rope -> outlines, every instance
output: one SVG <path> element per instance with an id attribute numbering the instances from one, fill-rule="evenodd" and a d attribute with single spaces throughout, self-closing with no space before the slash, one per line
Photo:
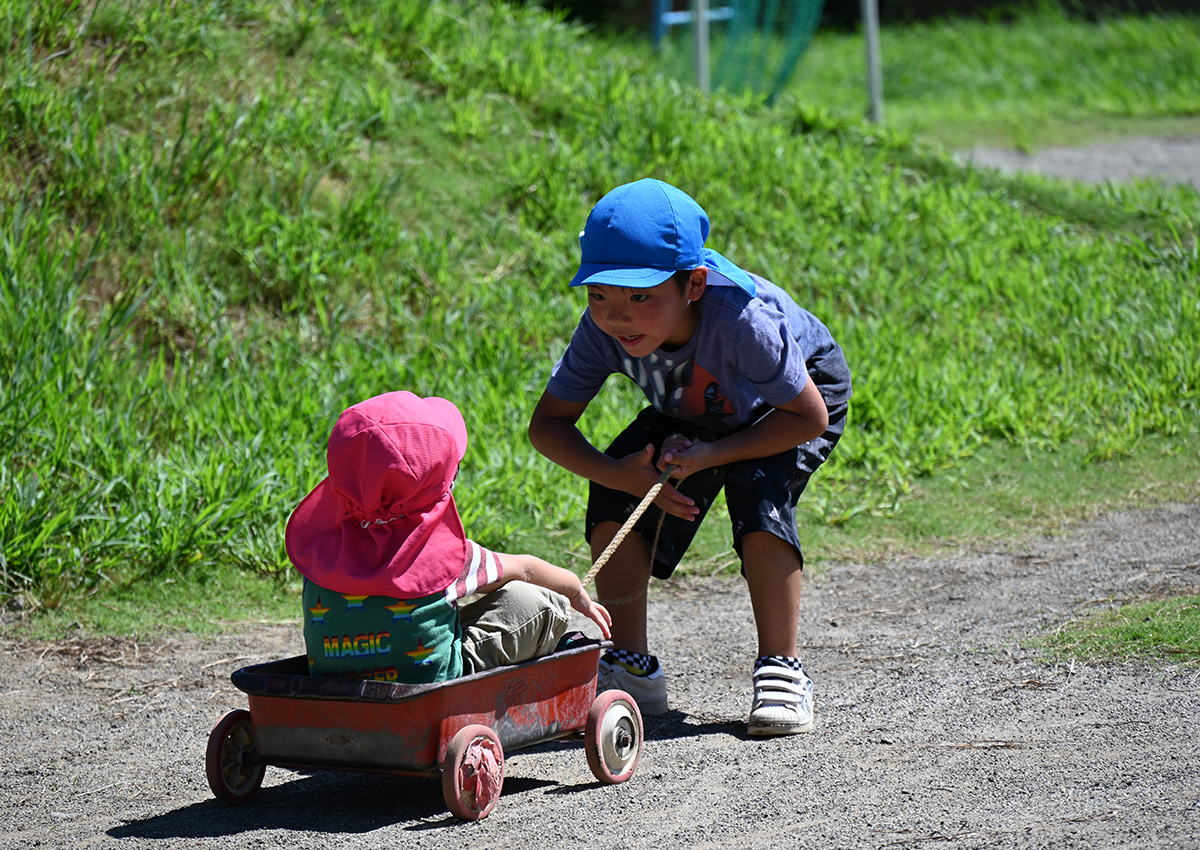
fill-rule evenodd
<path id="1" fill-rule="evenodd" d="M 678 468 L 673 464 L 668 464 L 656 482 L 650 489 L 594 563 L 582 581 L 584 587 L 588 586 L 624 540 L 633 527 L 657 496 L 671 475 Z M 650 557 L 651 564 L 653 564 L 655 550 L 665 515 L 665 510 L 660 516 Z M 603 604 L 620 604 L 638 598 L 644 589 L 633 596 L 616 600 L 600 600 Z"/>

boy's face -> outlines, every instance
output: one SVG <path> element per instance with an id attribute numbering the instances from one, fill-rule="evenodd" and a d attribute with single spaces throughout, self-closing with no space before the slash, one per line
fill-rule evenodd
<path id="1" fill-rule="evenodd" d="M 705 275 L 697 269 L 682 292 L 673 278 L 654 287 L 637 289 L 597 284 L 587 285 L 589 313 L 598 327 L 618 341 L 629 355 L 636 357 L 646 356 L 659 347 L 670 349 L 681 347 L 689 341 L 695 330 L 697 318 L 692 302 L 699 299 L 705 287 Z"/>

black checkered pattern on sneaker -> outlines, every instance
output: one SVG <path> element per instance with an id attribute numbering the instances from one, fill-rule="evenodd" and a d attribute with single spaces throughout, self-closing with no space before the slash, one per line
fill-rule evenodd
<path id="1" fill-rule="evenodd" d="M 655 669 L 657 660 L 655 656 L 622 649 L 608 649 L 601 659 L 610 664 L 618 663 L 628 668 L 633 668 L 630 672 L 640 671 L 644 674 L 649 674 Z"/>
<path id="2" fill-rule="evenodd" d="M 780 655 L 768 655 L 766 656 L 760 656 L 756 659 L 754 667 L 754 672 L 756 672 L 761 668 L 768 665 L 782 666 L 794 671 L 802 671 L 801 659 L 797 657 L 784 656 Z"/>

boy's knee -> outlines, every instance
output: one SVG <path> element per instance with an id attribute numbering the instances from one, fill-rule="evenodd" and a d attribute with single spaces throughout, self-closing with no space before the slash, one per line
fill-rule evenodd
<path id="1" fill-rule="evenodd" d="M 776 573 L 782 570 L 786 572 L 803 570 L 803 556 L 794 543 L 768 531 L 747 532 L 739 541 L 738 552 L 742 562 L 742 574 L 746 575 L 750 571 L 769 571 Z"/>

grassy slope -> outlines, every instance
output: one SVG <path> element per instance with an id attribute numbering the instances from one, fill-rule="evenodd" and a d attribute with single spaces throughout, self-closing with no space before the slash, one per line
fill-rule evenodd
<path id="1" fill-rule="evenodd" d="M 1008 534 L 1101 505 L 1154 495 L 1195 498 L 1197 377 L 1196 194 L 1148 187 L 1075 191 L 1044 181 L 966 172 L 922 147 L 795 103 L 772 110 L 729 98 L 706 99 L 655 75 L 643 48 L 605 42 L 538 12 L 501 4 L 377 2 L 283 7 L 245 2 L 55 6 L 27 19 L 15 3 L 4 7 L 4 286 L 0 318 L 0 424 L 3 593 L 54 611 L 45 628 L 76 618 L 100 630 L 146 629 L 290 614 L 289 589 L 254 576 L 288 575 L 280 540 L 289 509 L 322 475 L 324 435 L 341 408 L 374 392 L 403 387 L 459 400 L 475 435 L 458 493 L 468 528 L 486 545 L 529 549 L 581 569 L 582 486 L 529 450 L 522 427 L 582 303 L 561 286 L 576 260 L 574 236 L 591 203 L 613 185 L 648 174 L 678 183 L 699 197 L 715 219 L 711 245 L 784 284 L 829 323 L 849 354 L 857 383 L 851 432 L 804 502 L 809 553 L 873 555 L 957 538 Z M 623 422 L 637 400 L 615 385 L 583 423 L 599 443 Z M 729 567 L 724 528 L 710 522 L 689 566 L 701 572 Z"/>

